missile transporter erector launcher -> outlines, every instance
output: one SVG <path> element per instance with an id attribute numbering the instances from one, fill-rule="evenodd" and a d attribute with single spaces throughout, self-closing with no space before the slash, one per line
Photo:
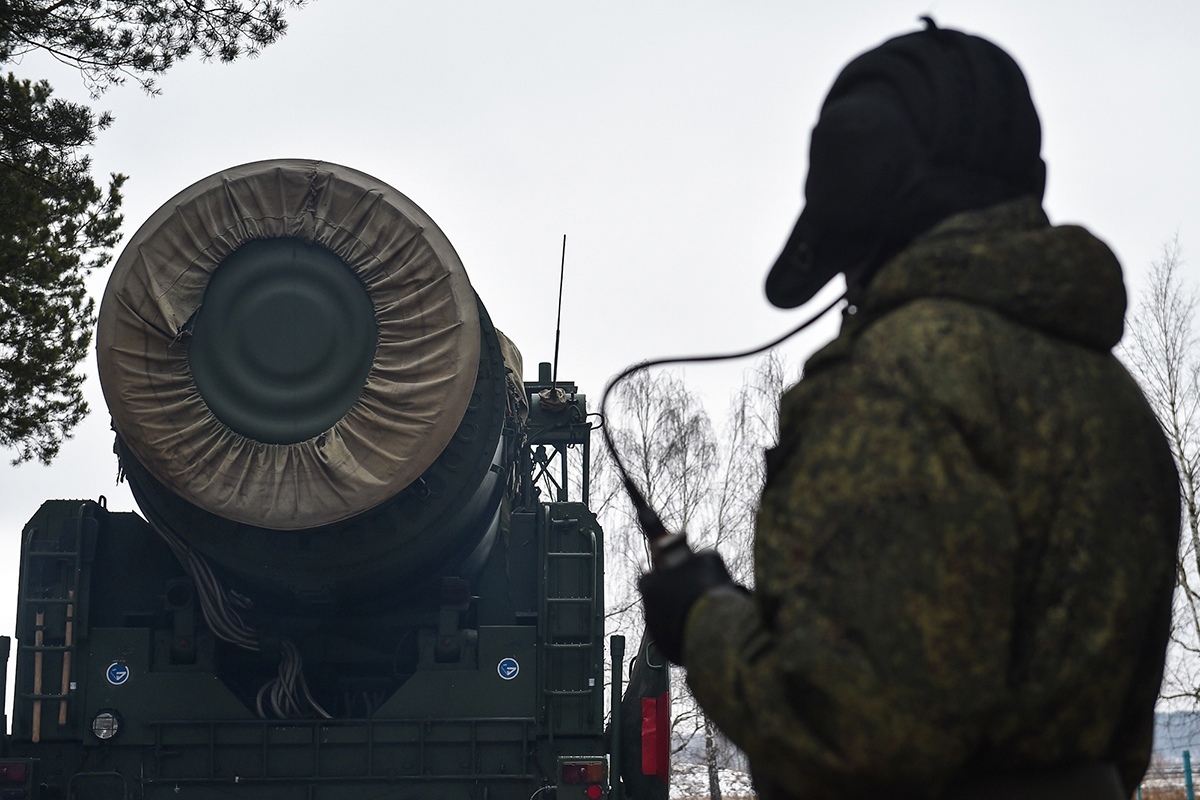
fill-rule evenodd
<path id="1" fill-rule="evenodd" d="M 584 397 L 541 367 L 539 381 L 523 383 L 520 353 L 493 325 L 450 244 L 431 219 L 405 196 L 368 175 L 320 161 L 281 160 L 249 164 L 203 179 L 165 204 L 136 233 L 115 265 L 100 311 L 97 340 L 101 380 L 116 431 L 118 460 L 144 516 L 107 511 L 102 500 L 45 502 L 23 530 L 12 729 L 0 754 L 0 799 L 9 800 L 168 798 L 479 800 L 666 798 L 666 668 L 643 648 L 633 660 L 635 695 L 605 707 L 603 533 L 587 505 L 589 420 Z M 612 676 L 620 698 L 623 641 L 613 637 Z"/>

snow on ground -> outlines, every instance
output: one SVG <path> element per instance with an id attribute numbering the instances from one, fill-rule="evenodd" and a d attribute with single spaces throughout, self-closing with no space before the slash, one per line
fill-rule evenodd
<path id="1" fill-rule="evenodd" d="M 681 764 L 677 763 L 672 765 L 670 800 L 704 800 L 710 797 L 707 767 L 702 764 Z M 719 779 L 723 800 L 750 800 L 756 796 L 753 790 L 750 775 L 744 772 L 722 768 L 719 772 Z"/>

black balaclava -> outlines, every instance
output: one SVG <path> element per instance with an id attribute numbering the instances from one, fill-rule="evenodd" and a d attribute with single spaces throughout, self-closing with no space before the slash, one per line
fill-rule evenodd
<path id="1" fill-rule="evenodd" d="M 788 241 L 766 280 L 766 294 L 772 304 L 786 309 L 804 304 L 838 272 L 863 266 L 863 280 L 917 236 L 953 214 L 1025 196 L 1043 197 L 1046 168 L 1040 156 L 1040 124 L 1024 76 L 1015 61 L 1002 49 L 983 38 L 937 27 L 926 17 L 927 30 L 892 39 L 852 60 L 834 81 L 811 135 L 809 169 L 805 187 L 806 204 Z"/>

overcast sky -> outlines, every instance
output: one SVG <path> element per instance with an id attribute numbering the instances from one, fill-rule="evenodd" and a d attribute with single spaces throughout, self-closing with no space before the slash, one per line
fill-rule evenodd
<path id="1" fill-rule="evenodd" d="M 568 235 L 559 374 L 597 401 L 607 378 L 629 363 L 658 355 L 739 349 L 794 325 L 807 312 L 774 310 L 762 295 L 762 280 L 800 210 L 808 133 L 826 89 L 847 59 L 889 37 L 918 29 L 917 16 L 931 12 L 941 25 L 985 35 L 1008 49 L 1025 69 L 1043 120 L 1043 154 L 1050 170 L 1045 204 L 1053 222 L 1083 223 L 1110 244 L 1126 267 L 1126 283 L 1134 302 L 1164 241 L 1178 233 L 1186 254 L 1200 251 L 1200 156 L 1194 143 L 1200 128 L 1200 5 L 1191 0 L 1149 0 L 1138 5 L 1114 0 L 842 0 L 836 3 L 764 2 L 672 2 L 320 0 L 289 14 L 290 33 L 255 59 L 229 64 L 184 62 L 160 79 L 161 96 L 149 97 L 132 85 L 111 90 L 95 104 L 117 118 L 91 151 L 98 174 L 126 172 L 125 237 L 177 191 L 216 171 L 253 160 L 287 157 L 323 159 L 368 172 L 408 195 L 438 222 L 457 250 L 493 319 L 523 350 L 528 379 L 552 356 L 561 241 Z M 133 509 L 127 488 L 118 485 L 108 417 L 91 361 L 86 365 L 92 413 L 53 465 L 0 466 L 0 634 L 12 634 L 20 529 L 44 499 L 108 497 L 110 509 Z M 718 422 L 745 365 L 686 372 Z M 88 100 L 80 77 L 43 58 L 29 57 L 12 68 L 20 77 L 50 79 L 60 97 Z M 793 367 L 835 332 L 831 320 L 785 350 Z M 107 276 L 97 274 L 92 287 L 98 300 Z"/>

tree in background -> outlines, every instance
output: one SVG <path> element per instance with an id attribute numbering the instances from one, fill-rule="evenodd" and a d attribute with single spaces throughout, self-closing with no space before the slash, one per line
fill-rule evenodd
<path id="1" fill-rule="evenodd" d="M 77 367 L 90 343 L 94 304 L 84 286 L 85 273 L 107 262 L 107 249 L 115 246 L 122 217 L 117 213 L 123 176 L 113 176 L 106 193 L 91 180 L 88 158 L 75 156 L 77 149 L 92 143 L 96 122 L 85 107 L 51 99 L 49 85 L 20 80 L 10 74 L 0 84 L 0 308 L 0 446 L 16 449 L 15 463 L 36 457 L 47 464 L 58 451 L 61 441 L 86 414 Z"/>
<path id="2" fill-rule="evenodd" d="M 217 58 L 223 62 L 254 55 L 286 33 L 285 8 L 303 5 L 307 0 L 0 0 L 0 63 L 7 63 L 32 51 L 43 51 L 79 71 L 94 97 L 131 77 L 147 91 L 156 92 L 154 79 L 180 60 L 196 52 L 206 59 Z"/>
<path id="3" fill-rule="evenodd" d="M 90 344 L 95 307 L 83 284 L 87 272 L 107 265 L 119 236 L 122 175 L 113 174 L 104 190 L 92 178 L 90 159 L 81 153 L 113 119 L 84 105 L 53 98 L 49 82 L 23 80 L 10 73 L 0 81 L 0 447 L 15 450 L 14 464 L 35 459 L 48 464 L 86 412 L 77 368 Z M 131 77 L 148 92 L 156 93 L 154 79 L 179 60 L 193 53 L 227 62 L 256 52 L 285 34 L 284 8 L 304 4 L 301 0 L 0 0 L 0 66 L 39 50 L 78 70 L 93 97 Z"/>
<path id="4" fill-rule="evenodd" d="M 1121 354 L 1146 395 L 1163 428 L 1178 467 L 1183 505 L 1183 534 L 1177 569 L 1176 603 L 1169 658 L 1161 695 L 1165 700 L 1187 701 L 1193 706 L 1200 706 L 1200 523 L 1197 506 L 1200 501 L 1200 346 L 1195 332 L 1197 293 L 1183 282 L 1180 272 L 1184 262 L 1177 236 L 1164 245 L 1161 258 L 1153 263 L 1148 289 L 1130 316 Z"/>
<path id="5" fill-rule="evenodd" d="M 630 475 L 669 530 L 686 531 L 692 548 L 715 547 L 720 551 L 735 579 L 749 586 L 753 581 L 752 539 L 757 505 L 765 475 L 763 450 L 774 445 L 778 427 L 778 402 L 785 383 L 783 362 L 774 354 L 759 361 L 735 394 L 726 425 L 718 432 L 697 396 L 671 373 L 637 373 L 618 388 L 613 411 L 605 422 Z M 604 452 L 600 452 L 593 473 L 594 506 L 606 529 L 608 625 L 637 642 L 644 623 L 635 581 L 650 564 L 649 549 Z M 712 800 L 721 800 L 720 770 L 745 767 L 738 752 L 710 722 L 689 693 L 677 690 L 672 722 L 674 755 L 695 751 L 699 736 Z M 671 678 L 675 687 L 685 687 L 682 670 L 676 669 Z"/>

